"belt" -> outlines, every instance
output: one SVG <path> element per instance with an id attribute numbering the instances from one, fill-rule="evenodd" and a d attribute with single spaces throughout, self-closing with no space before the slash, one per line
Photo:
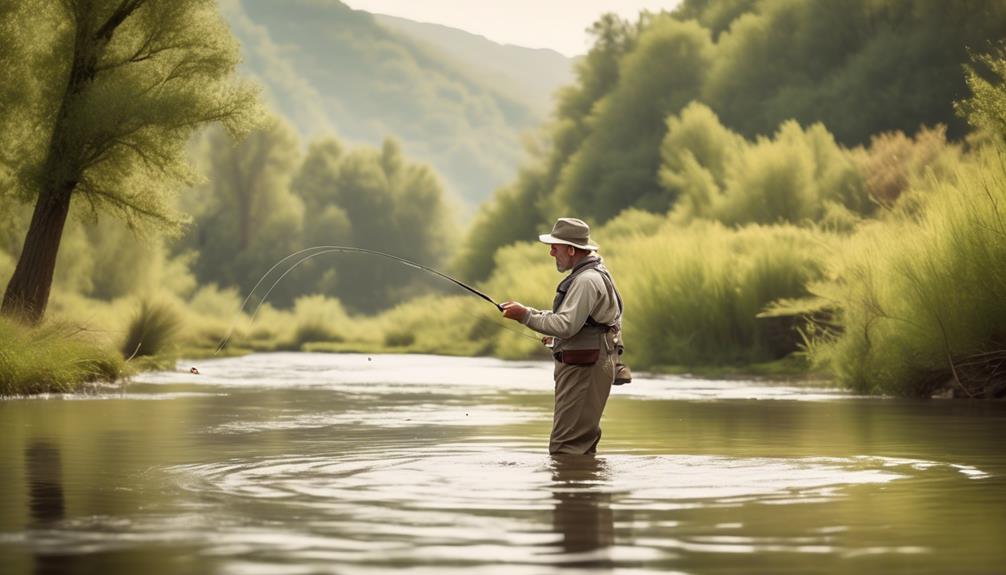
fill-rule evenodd
<path id="1" fill-rule="evenodd" d="M 555 360 L 568 365 L 592 365 L 598 361 L 600 354 L 600 349 L 584 349 L 580 350 L 569 350 L 554 352 L 553 356 Z"/>

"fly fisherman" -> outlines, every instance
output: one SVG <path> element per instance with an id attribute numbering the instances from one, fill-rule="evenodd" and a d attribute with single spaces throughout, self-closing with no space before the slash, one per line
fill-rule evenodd
<path id="1" fill-rule="evenodd" d="M 589 240 L 589 226 L 583 221 L 573 218 L 558 218 L 550 234 L 539 235 L 540 241 L 550 245 L 550 255 L 554 258 L 559 272 L 571 272 L 559 283 L 551 312 L 537 310 L 512 301 L 501 304 L 505 317 L 522 323 L 547 336 L 541 341 L 552 348 L 554 360 L 555 402 L 549 449 L 550 454 L 579 454 L 594 453 L 601 438 L 600 420 L 613 383 L 628 383 L 631 379 L 627 368 L 620 363 L 622 302 L 611 276 L 596 253 L 599 247 Z"/>

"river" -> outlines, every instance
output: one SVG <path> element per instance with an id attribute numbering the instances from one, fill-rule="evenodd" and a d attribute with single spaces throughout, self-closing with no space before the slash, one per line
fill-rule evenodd
<path id="1" fill-rule="evenodd" d="M 555 573 L 994 573 L 1006 570 L 1006 403 L 868 398 L 808 385 L 651 376 L 614 389 L 602 424 L 604 432 L 598 457 L 552 459 L 546 454 L 551 417 L 551 365 L 543 363 L 429 356 L 280 353 L 178 363 L 176 371 L 144 373 L 126 384 L 84 395 L 0 401 L 0 563 L 3 573 L 270 573 L 550 574 Z"/>

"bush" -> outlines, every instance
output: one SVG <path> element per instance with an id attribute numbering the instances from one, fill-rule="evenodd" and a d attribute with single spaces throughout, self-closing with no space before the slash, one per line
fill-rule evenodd
<path id="1" fill-rule="evenodd" d="M 151 356 L 163 353 L 172 342 L 180 327 L 182 322 L 180 314 L 169 304 L 165 302 L 154 302 L 143 300 L 129 324 L 126 337 L 121 349 L 124 356 L 128 358 L 143 356 Z"/>
<path id="2" fill-rule="evenodd" d="M 710 109 L 700 103 L 692 103 L 680 115 L 667 118 L 668 131 L 662 143 L 661 182 L 665 189 L 679 198 L 673 210 L 678 221 L 686 222 L 696 218 L 714 219 L 731 225 L 789 223 L 802 225 L 821 221 L 834 213 L 837 207 L 855 214 L 867 214 L 873 211 L 864 183 L 863 172 L 874 165 L 861 160 L 867 154 L 858 148 L 852 150 L 841 147 L 823 125 L 815 124 L 805 129 L 794 121 L 783 122 L 773 138 L 760 137 L 752 143 L 725 128 Z M 892 165 L 906 174 L 917 170 L 925 159 L 920 152 L 920 161 Z M 927 141 L 942 138 L 942 132 L 934 132 L 939 138 L 928 137 Z"/>
<path id="3" fill-rule="evenodd" d="M 831 237 L 823 233 L 791 226 L 751 226 L 732 231 L 717 223 L 697 222 L 690 227 L 677 229 L 667 227 L 659 234 L 630 241 L 619 248 L 624 257 L 613 258 L 611 267 L 620 285 L 626 302 L 625 339 L 631 362 L 639 367 L 672 366 L 715 366 L 725 364 L 749 364 L 779 359 L 797 350 L 798 336 L 790 319 L 760 319 L 755 317 L 776 299 L 804 297 L 807 281 L 821 279 L 823 257 Z"/>
<path id="4" fill-rule="evenodd" d="M 294 303 L 293 318 L 295 328 L 289 349 L 301 349 L 303 345 L 312 342 L 340 342 L 344 339 L 339 332 L 346 329 L 351 320 L 339 300 L 325 297 L 321 295 L 312 295 L 298 298 Z"/>
<path id="5" fill-rule="evenodd" d="M 957 177 L 938 181 L 933 179 L 908 194 L 917 207 L 900 211 L 897 217 L 863 227 L 829 262 L 829 276 L 834 280 L 811 287 L 816 294 L 836 304 L 841 331 L 826 330 L 815 338 L 813 350 L 815 361 L 830 366 L 840 381 L 859 392 L 923 396 L 949 390 L 968 397 L 1006 394 L 1006 376 L 998 368 L 1006 358 L 1006 222 L 1006 164 L 1002 153 L 986 152 L 960 168 Z"/>
<path id="6" fill-rule="evenodd" d="M 121 375 L 124 367 L 123 358 L 110 348 L 83 338 L 84 331 L 66 324 L 51 323 L 38 328 L 28 328 L 5 318 L 0 318 L 0 396 L 23 395 L 45 393 L 59 393 L 77 391 L 85 383 L 99 381 L 113 381 Z"/>

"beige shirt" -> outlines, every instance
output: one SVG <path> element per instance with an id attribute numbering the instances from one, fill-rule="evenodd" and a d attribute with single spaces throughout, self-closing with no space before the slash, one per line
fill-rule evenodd
<path id="1" fill-rule="evenodd" d="M 570 339 L 583 328 L 588 316 L 602 324 L 612 324 L 617 320 L 619 313 L 618 303 L 614 292 L 608 285 L 598 271 L 590 269 L 577 274 L 567 292 L 566 296 L 556 312 L 538 310 L 531 307 L 522 323 L 538 332 L 564 339 Z"/>

